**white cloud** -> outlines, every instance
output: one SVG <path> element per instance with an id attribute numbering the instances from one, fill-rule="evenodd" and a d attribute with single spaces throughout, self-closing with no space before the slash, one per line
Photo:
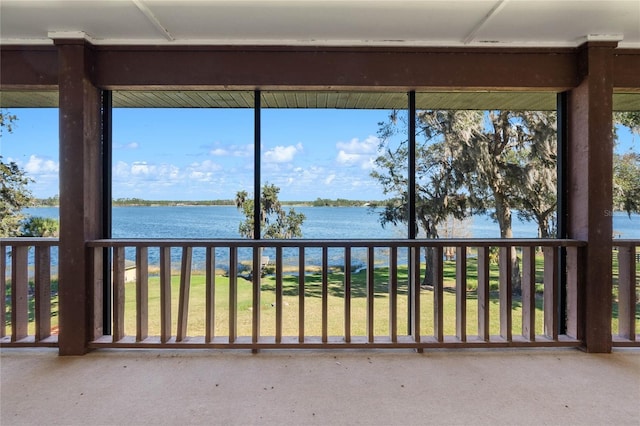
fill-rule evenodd
<path id="1" fill-rule="evenodd" d="M 135 179 L 139 181 L 163 181 L 170 180 L 172 181 L 180 179 L 182 175 L 179 167 L 174 165 L 165 163 L 157 165 L 155 164 L 150 164 L 144 161 L 136 162 L 129 164 L 120 160 L 114 167 L 114 176 L 121 179 Z"/>
<path id="2" fill-rule="evenodd" d="M 324 183 L 327 185 L 329 185 L 335 180 L 336 176 L 335 174 L 330 174 L 330 175 L 326 177 Z"/>
<path id="3" fill-rule="evenodd" d="M 264 161 L 267 163 L 280 163 L 291 162 L 294 158 L 297 153 L 302 152 L 303 148 L 302 144 L 298 143 L 297 145 L 282 146 L 278 146 L 264 153 Z"/>
<path id="4" fill-rule="evenodd" d="M 231 145 L 227 147 L 213 147 L 210 151 L 209 149 L 209 154 L 215 156 L 221 156 L 244 157 L 248 157 L 253 156 L 254 152 L 254 144 L 249 144 L 245 145 Z"/>
<path id="5" fill-rule="evenodd" d="M 113 148 L 117 150 L 135 150 L 139 148 L 140 147 L 139 143 L 135 142 L 129 142 L 131 143 L 123 144 L 115 144 L 114 143 Z"/>
<path id="6" fill-rule="evenodd" d="M 136 175 L 148 175 L 153 167 L 153 165 L 150 169 L 150 166 L 145 162 L 134 162 L 131 166 L 130 170 L 131 174 Z"/>
<path id="7" fill-rule="evenodd" d="M 374 136 L 370 136 L 362 142 L 357 137 L 348 142 L 338 142 L 335 147 L 339 150 L 336 159 L 336 161 L 340 164 L 351 166 L 356 165 L 364 169 L 371 169 L 373 166 L 373 161 L 378 152 L 379 139 Z"/>
<path id="8" fill-rule="evenodd" d="M 215 173 L 223 168 L 222 166 L 210 160 L 206 160 L 202 162 L 195 162 L 190 164 L 187 168 L 187 175 L 189 179 L 203 182 L 207 182 L 212 181 Z"/>
<path id="9" fill-rule="evenodd" d="M 29 174 L 34 175 L 38 175 L 57 174 L 59 170 L 59 163 L 55 161 L 34 155 L 31 155 L 28 161 L 24 167 L 24 170 Z"/>

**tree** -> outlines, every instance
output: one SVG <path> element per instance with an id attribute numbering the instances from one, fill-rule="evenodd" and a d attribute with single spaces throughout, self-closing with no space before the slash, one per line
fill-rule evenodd
<path id="1" fill-rule="evenodd" d="M 59 221 L 55 219 L 35 216 L 25 219 L 22 223 L 22 230 L 21 235 L 27 237 L 59 237 Z"/>
<path id="2" fill-rule="evenodd" d="M 538 226 L 538 238 L 554 238 L 557 234 L 557 223 L 555 216 L 557 209 L 557 121 L 556 112 L 522 112 L 521 116 L 525 125 L 523 129 L 525 136 L 529 141 L 524 151 L 525 157 L 524 178 L 520 184 L 517 196 L 519 207 L 518 216 L 522 219 L 535 222 Z"/>
<path id="3" fill-rule="evenodd" d="M 518 209 L 539 222 L 542 235 L 548 233 L 550 219 L 555 211 L 555 118 L 554 113 L 498 111 L 446 111 L 428 110 L 418 112 L 416 127 L 425 140 L 416 146 L 416 217 L 427 238 L 438 238 L 437 227 L 450 216 L 460 219 L 474 211 L 489 211 L 498 224 L 501 238 L 512 238 L 512 212 Z M 372 175 L 382 184 L 385 192 L 394 195 L 381 215 L 382 223 L 406 221 L 406 176 L 407 153 L 406 142 L 396 149 L 390 149 L 385 142 L 392 133 L 388 128 L 396 121 L 393 113 L 389 124 L 382 123 L 380 135 L 382 155 L 375 161 L 378 168 Z M 516 292 L 520 291 L 521 282 L 516 253 L 512 250 L 511 257 L 513 274 L 512 281 Z"/>
<path id="4" fill-rule="evenodd" d="M 452 122 L 440 116 L 453 113 L 449 111 L 441 111 L 430 117 L 432 125 L 423 127 L 426 141 L 416 147 L 416 198 L 415 203 L 417 234 L 422 232 L 426 238 L 439 238 L 438 227 L 450 217 L 461 219 L 467 215 L 469 197 L 460 191 L 463 182 L 460 175 L 453 165 L 455 158 L 450 145 L 443 143 L 428 143 L 440 136 L 446 137 L 446 132 L 438 126 Z M 408 199 L 407 195 L 408 181 L 408 141 L 404 140 L 395 148 L 390 143 L 392 137 L 399 132 L 397 114 L 393 113 L 388 123 L 380 123 L 379 135 L 380 139 L 379 150 L 380 154 L 374 161 L 376 167 L 370 175 L 381 183 L 384 193 L 392 195 L 385 203 L 380 214 L 380 221 L 383 227 L 390 223 L 395 225 L 408 222 Z M 423 285 L 433 286 L 435 282 L 435 268 L 427 268 L 423 281 Z M 433 265 L 435 251 L 428 248 L 425 252 L 425 265 Z"/>
<path id="5" fill-rule="evenodd" d="M 630 151 L 624 154 L 614 154 L 613 161 L 613 206 L 615 210 L 625 211 L 629 216 L 632 213 L 640 213 L 640 154 L 634 151 Z M 634 111 L 630 112 L 618 112 L 614 114 L 614 122 L 622 125 L 628 127 L 631 132 L 636 134 L 640 134 L 640 111 Z"/>
<path id="6" fill-rule="evenodd" d="M 20 222 L 26 217 L 22 213 L 22 209 L 31 205 L 33 201 L 33 196 L 26 186 L 32 181 L 18 165 L 14 161 L 5 162 L 0 155 L 0 237 L 7 237 L 18 236 L 20 233 Z M 0 138 L 5 131 L 12 133 L 16 116 L 0 112 Z"/>
<path id="7" fill-rule="evenodd" d="M 279 190 L 281 189 L 272 184 L 265 184 L 262 189 L 260 213 L 262 234 L 263 238 L 276 239 L 285 239 L 298 237 L 302 237 L 301 227 L 305 219 L 305 215 L 301 213 L 296 213 L 294 209 L 290 208 L 287 213 L 278 199 Z M 241 236 L 248 238 L 254 238 L 254 200 L 249 198 L 247 191 L 238 191 L 235 198 L 236 206 L 244 215 L 246 219 L 239 226 L 239 232 Z"/>
<path id="8" fill-rule="evenodd" d="M 614 209 L 627 212 L 629 216 L 633 213 L 640 213 L 640 154 L 633 152 L 629 152 L 622 155 L 615 154 L 613 165 L 614 170 L 613 177 L 613 203 Z"/>
<path id="9" fill-rule="evenodd" d="M 640 134 L 640 111 L 628 111 L 626 112 L 618 112 L 614 113 L 614 122 L 618 123 L 625 126 L 629 128 L 631 132 L 636 134 Z"/>

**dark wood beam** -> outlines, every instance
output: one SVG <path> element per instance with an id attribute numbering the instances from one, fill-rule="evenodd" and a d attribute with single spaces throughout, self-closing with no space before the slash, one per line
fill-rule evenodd
<path id="1" fill-rule="evenodd" d="M 623 49 L 614 51 L 614 87 L 620 91 L 640 92 L 640 49 Z"/>
<path id="2" fill-rule="evenodd" d="M 47 90 L 56 89 L 58 84 L 58 55 L 54 46 L 8 46 L 4 45 L 0 47 L 0 89 L 5 90 L 13 89 L 14 90 L 26 89 L 35 90 Z"/>
<path id="3" fill-rule="evenodd" d="M 414 48 L 344 47 L 226 46 L 94 46 L 96 62 L 96 85 L 101 88 L 120 89 L 191 89 L 214 90 L 231 88 L 251 90 L 298 89 L 314 90 L 339 89 L 359 90 L 543 90 L 562 91 L 576 87 L 580 80 L 577 69 L 578 49 L 566 48 Z M 58 56 L 55 46 L 1 45 L 0 50 L 0 90 L 51 90 L 58 86 Z M 614 54 L 614 87 L 629 91 L 640 90 L 640 49 L 615 49 Z"/>
<path id="4" fill-rule="evenodd" d="M 577 79 L 575 63 L 577 54 L 572 49 L 479 49 L 373 48 L 213 47 L 187 47 L 173 48 L 96 46 L 96 82 L 100 87 L 112 89 L 169 88 L 217 89 L 221 88 L 268 89 L 342 89 L 393 90 L 461 89 L 477 89 L 564 90 L 575 86 Z"/>
<path id="5" fill-rule="evenodd" d="M 613 50 L 615 45 L 588 43 L 580 49 L 579 68 L 582 78 L 580 84 L 568 94 L 568 192 L 568 233 L 570 238 L 588 241 L 588 245 L 584 259 L 584 281 L 580 290 L 583 294 L 567 296 L 584 301 L 583 319 L 585 348 L 590 352 L 611 352 L 612 276 L 612 174 L 613 148 L 612 119 L 613 77 Z M 575 265 L 568 266 L 575 269 Z"/>

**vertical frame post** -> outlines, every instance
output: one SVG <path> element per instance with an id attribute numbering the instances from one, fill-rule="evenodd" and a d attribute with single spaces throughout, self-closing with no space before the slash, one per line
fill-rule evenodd
<path id="1" fill-rule="evenodd" d="M 112 238 L 112 92 L 108 90 L 103 90 L 101 94 L 101 115 L 102 119 L 101 128 L 102 168 L 103 172 L 102 183 L 103 198 L 102 203 L 102 214 L 103 218 L 102 231 L 102 238 L 108 239 Z M 111 250 L 106 247 L 103 250 L 102 272 L 103 276 L 103 310 L 103 333 L 107 335 L 111 333 L 112 316 L 111 303 L 112 296 L 111 277 Z"/>
<path id="2" fill-rule="evenodd" d="M 415 175 L 416 167 L 416 95 L 415 91 L 408 91 L 408 107 L 409 111 L 408 124 L 408 177 L 407 200 L 408 204 L 407 208 L 408 214 L 408 240 L 416 240 L 416 215 L 415 211 L 416 197 L 416 179 Z M 411 302 L 414 296 L 414 286 L 411 280 L 416 274 L 409 274 L 408 290 L 408 312 L 407 316 L 408 320 L 407 330 L 411 333 L 412 327 L 412 323 L 411 319 L 412 315 Z M 412 270 L 412 264 L 417 258 L 418 264 L 413 266 L 419 270 L 419 256 L 410 256 L 408 259 L 408 271 Z M 417 275 L 419 281 L 419 272 Z M 417 247 L 416 250 L 420 251 Z"/>
<path id="3" fill-rule="evenodd" d="M 568 136 L 568 104 L 568 96 L 567 92 L 562 92 L 557 94 L 557 190 L 557 234 L 556 238 L 564 239 L 568 238 L 568 161 L 567 144 Z M 559 286 L 558 317 L 559 328 L 558 334 L 567 334 L 567 251 L 565 247 L 558 247 L 558 282 Z"/>

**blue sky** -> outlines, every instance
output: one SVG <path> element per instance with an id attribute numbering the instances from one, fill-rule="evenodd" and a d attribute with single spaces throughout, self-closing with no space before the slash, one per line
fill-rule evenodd
<path id="1" fill-rule="evenodd" d="M 175 200 L 233 199 L 237 190 L 246 190 L 251 194 L 253 187 L 253 109 L 113 109 L 113 194 L 114 198 L 133 197 L 155 200 L 166 199 Z M 274 184 L 281 188 L 281 200 L 313 200 L 317 198 L 375 200 L 385 198 L 378 183 L 369 177 L 377 151 L 378 141 L 377 137 L 378 123 L 387 119 L 389 110 L 324 110 L 262 109 L 262 182 Z M 4 132 L 0 141 L 0 156 L 17 162 L 36 181 L 30 185 L 35 196 L 42 198 L 58 194 L 58 109 L 12 109 L 11 113 L 19 116 L 13 134 Z M 638 150 L 638 138 L 622 127 L 618 132 L 618 151 L 626 151 L 633 146 Z"/>

